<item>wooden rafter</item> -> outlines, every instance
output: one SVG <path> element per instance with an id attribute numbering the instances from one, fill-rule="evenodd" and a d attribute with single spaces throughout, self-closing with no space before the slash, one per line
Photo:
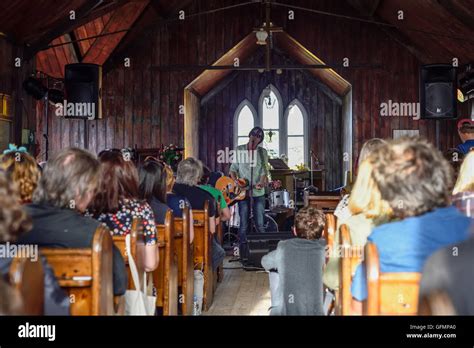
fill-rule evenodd
<path id="1" fill-rule="evenodd" d="M 27 60 L 31 59 L 37 52 L 47 47 L 47 45 L 55 39 L 65 34 L 71 32 L 75 28 L 83 24 L 84 21 L 90 21 L 89 16 L 92 12 L 101 2 L 101 0 L 92 0 L 85 2 L 85 4 L 79 8 L 75 10 L 76 20 L 71 20 L 69 16 L 65 16 L 65 17 L 38 40 L 34 42 L 27 46 L 25 54 Z"/>
<path id="2" fill-rule="evenodd" d="M 148 5 L 148 1 L 142 2 L 130 2 L 116 10 L 108 22 L 103 29 L 101 35 L 129 29 Z M 99 37 L 98 36 L 83 57 L 83 62 L 88 63 L 93 63 L 101 65 L 106 61 L 112 52 L 126 34 L 127 33 L 123 32 Z"/>
<path id="3" fill-rule="evenodd" d="M 417 47 L 402 33 L 398 30 L 390 27 L 384 26 L 380 26 L 378 27 L 390 37 L 410 52 L 422 62 L 426 63 L 432 60 L 426 54 Z M 377 15 L 377 9 L 380 3 L 380 0 L 345 0 L 362 15 L 373 21 L 378 22 L 384 22 L 384 20 Z"/>

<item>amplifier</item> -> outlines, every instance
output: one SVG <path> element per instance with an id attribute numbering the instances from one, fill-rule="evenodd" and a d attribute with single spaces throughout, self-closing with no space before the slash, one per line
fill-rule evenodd
<path id="1" fill-rule="evenodd" d="M 262 267 L 261 262 L 262 257 L 267 254 L 271 251 L 275 250 L 279 241 L 288 239 L 296 237 L 292 232 L 280 232 L 278 233 L 265 233 L 248 235 L 247 237 L 248 245 L 247 243 L 248 251 L 248 260 L 245 266 Z"/>

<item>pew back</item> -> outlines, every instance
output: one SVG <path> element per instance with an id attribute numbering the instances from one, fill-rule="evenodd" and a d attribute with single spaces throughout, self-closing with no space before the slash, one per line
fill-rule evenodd
<path id="1" fill-rule="evenodd" d="M 361 246 L 356 246 L 352 245 L 349 228 L 344 224 L 340 226 L 339 241 L 339 247 L 338 254 L 340 255 L 339 270 L 339 295 L 338 314 L 345 315 L 351 315 L 351 304 L 352 298 L 351 289 L 352 279 L 357 267 L 363 259 L 363 251 Z"/>
<path id="2" fill-rule="evenodd" d="M 60 286 L 67 291 L 71 299 L 71 315 L 113 315 L 114 311 L 113 302 L 113 283 L 112 250 L 113 241 L 108 229 L 101 225 L 96 230 L 91 248 L 78 249 L 56 248 L 42 248 L 41 251 L 46 258 L 53 269 Z"/>
<path id="3" fill-rule="evenodd" d="M 413 272 L 385 273 L 380 272 L 380 265 L 378 252 L 376 247 L 372 242 L 367 242 L 365 249 L 365 258 L 367 274 L 368 300 L 364 309 L 364 314 L 373 315 L 416 315 L 418 311 L 418 305 L 419 285 L 421 277 L 420 273 Z"/>
<path id="4" fill-rule="evenodd" d="M 194 243 L 190 243 L 191 223 L 191 212 L 188 206 L 183 209 L 182 218 L 175 218 L 174 229 L 175 227 L 175 252 L 177 256 L 178 268 L 178 282 L 180 289 L 179 305 L 181 306 L 181 315 L 192 315 L 193 307 L 194 283 Z"/>
<path id="5" fill-rule="evenodd" d="M 213 283 L 212 260 L 212 239 L 213 237 L 210 231 L 209 224 L 210 224 L 209 217 L 209 202 L 206 200 L 204 210 L 193 210 L 194 230 L 194 268 L 197 269 L 202 270 L 204 274 L 203 308 L 204 310 L 208 310 L 212 304 L 213 296 Z"/>
<path id="6" fill-rule="evenodd" d="M 44 271 L 40 257 L 35 262 L 31 258 L 19 257 L 15 257 L 12 261 L 9 271 L 9 282 L 12 287 L 18 291 L 22 299 L 24 315 L 44 315 Z"/>
<path id="7" fill-rule="evenodd" d="M 331 251 L 334 245 L 334 239 L 336 234 L 337 222 L 337 217 L 332 213 L 327 213 L 325 214 L 326 218 L 326 223 L 323 232 L 322 236 L 326 241 L 328 247 L 329 247 Z"/>
<path id="8" fill-rule="evenodd" d="M 156 306 L 163 308 L 163 315 L 177 315 L 178 297 L 177 288 L 178 290 L 178 279 L 177 256 L 175 252 L 174 225 L 174 218 L 171 210 L 168 210 L 166 214 L 164 225 L 157 225 L 159 254 L 160 260 L 159 265 L 153 273 L 153 280 L 156 291 L 157 300 L 156 301 Z"/>

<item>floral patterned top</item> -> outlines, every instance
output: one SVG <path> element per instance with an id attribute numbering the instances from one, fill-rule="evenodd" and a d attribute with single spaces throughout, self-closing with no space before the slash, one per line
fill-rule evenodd
<path id="1" fill-rule="evenodd" d="M 138 217 L 143 220 L 146 245 L 152 245 L 157 244 L 157 233 L 153 211 L 152 210 L 148 203 L 137 200 L 133 200 L 126 199 L 122 203 L 118 211 L 113 214 L 109 213 L 105 214 L 100 214 L 96 219 L 109 228 L 113 235 L 122 236 L 130 233 L 133 218 Z"/>

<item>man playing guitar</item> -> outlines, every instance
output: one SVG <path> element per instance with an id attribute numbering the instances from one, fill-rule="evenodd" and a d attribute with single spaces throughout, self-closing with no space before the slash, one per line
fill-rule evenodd
<path id="1" fill-rule="evenodd" d="M 259 127 L 254 127 L 249 134 L 249 141 L 247 144 L 238 146 L 236 150 L 237 155 L 230 168 L 230 175 L 242 189 L 247 188 L 243 182 L 248 182 L 248 188 L 246 199 L 238 202 L 240 219 L 239 236 L 240 255 L 241 259 L 245 259 L 247 255 L 247 236 L 248 230 L 254 227 L 249 225 L 249 210 L 253 205 L 253 211 L 254 223 L 256 230 L 260 233 L 264 233 L 265 195 L 265 187 L 268 181 L 268 155 L 266 150 L 258 145 L 263 142 L 264 134 L 263 129 Z"/>

